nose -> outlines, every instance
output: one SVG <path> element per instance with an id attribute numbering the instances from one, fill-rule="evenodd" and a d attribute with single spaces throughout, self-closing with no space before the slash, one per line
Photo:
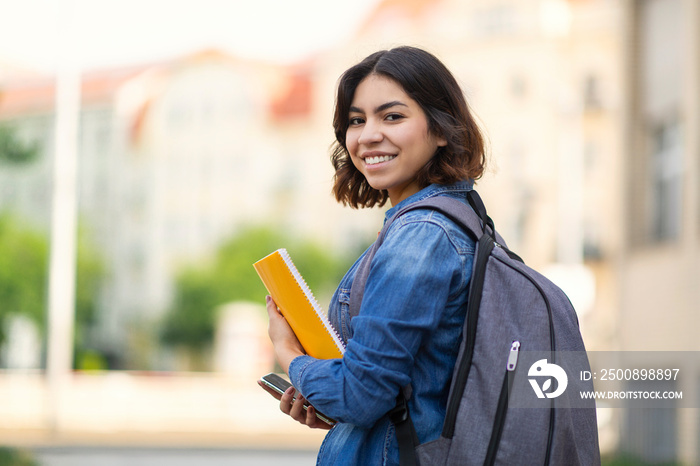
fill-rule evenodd
<path id="1" fill-rule="evenodd" d="M 358 143 L 362 145 L 369 145 L 373 143 L 382 142 L 383 136 L 380 126 L 371 120 L 367 120 L 363 126 L 360 134 L 358 139 Z"/>

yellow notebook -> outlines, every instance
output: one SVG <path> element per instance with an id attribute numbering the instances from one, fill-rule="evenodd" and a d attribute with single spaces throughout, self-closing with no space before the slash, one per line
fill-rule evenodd
<path id="1" fill-rule="evenodd" d="M 258 261 L 253 265 L 265 286 L 294 332 L 308 355 L 321 359 L 341 358 L 345 350 L 344 345 L 311 291 L 292 261 L 285 248 L 278 250 Z"/>

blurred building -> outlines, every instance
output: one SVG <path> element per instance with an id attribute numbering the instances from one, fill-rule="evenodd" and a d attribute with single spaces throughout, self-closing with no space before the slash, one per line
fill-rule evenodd
<path id="1" fill-rule="evenodd" d="M 620 233 L 623 243 L 616 267 L 619 278 L 619 310 L 614 331 L 618 347 L 633 351 L 650 350 L 664 352 L 667 367 L 679 367 L 683 375 L 668 385 L 668 389 L 682 390 L 686 406 L 696 406 L 700 398 L 700 370 L 696 353 L 682 353 L 700 349 L 694 330 L 700 327 L 700 142 L 697 134 L 700 123 L 700 3 L 692 0 L 624 1 L 626 23 L 624 28 L 626 42 L 624 88 L 624 147 L 620 185 L 617 191 L 623 221 Z M 628 410 L 621 420 L 621 449 L 638 452 L 651 462 L 680 461 L 684 464 L 698 464 L 700 460 L 700 416 L 697 409 Z M 635 361 L 640 367 L 645 361 Z"/>
<path id="2" fill-rule="evenodd" d="M 126 356 L 133 364 L 137 351 L 150 356 L 138 360 L 139 366 L 153 366 L 153 340 L 158 320 L 171 301 L 174 276 L 182 264 L 207 258 L 223 240 L 245 225 L 265 224 L 298 234 L 311 236 L 330 247 L 344 241 L 367 242 L 371 215 L 338 218 L 342 210 L 330 197 L 331 168 L 327 153 L 333 136 L 329 118 L 322 130 L 314 125 L 314 85 L 306 66 L 295 69 L 236 59 L 216 51 L 207 51 L 170 62 L 85 73 L 82 80 L 79 158 L 79 209 L 82 227 L 95 242 L 107 264 L 107 282 L 102 294 L 94 345 L 107 353 Z M 49 228 L 55 115 L 53 79 L 45 77 L 5 80 L 0 93 L 0 123 L 11 126 L 23 140 L 39 144 L 40 156 L 30 164 L 3 167 L 0 177 L 0 210 L 12 210 L 41 228 Z"/>

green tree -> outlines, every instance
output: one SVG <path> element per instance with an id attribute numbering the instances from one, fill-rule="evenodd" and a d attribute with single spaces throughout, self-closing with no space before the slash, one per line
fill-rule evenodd
<path id="1" fill-rule="evenodd" d="M 38 463 L 30 451 L 22 449 L 7 447 L 0 447 L 0 466 L 38 466 Z"/>
<path id="2" fill-rule="evenodd" d="M 89 240 L 89 236 L 84 230 L 80 229 L 78 236 L 76 272 L 75 311 L 74 346 L 75 367 L 82 368 L 86 359 L 94 361 L 103 359 L 99 353 L 99 348 L 90 348 L 89 332 L 94 323 L 98 310 L 98 300 L 100 291 L 105 275 L 105 269 L 103 260 L 96 246 Z"/>
<path id="3" fill-rule="evenodd" d="M 5 162 L 13 164 L 21 164 L 28 163 L 36 159 L 39 149 L 37 144 L 28 144 L 20 139 L 12 128 L 6 125 L 0 125 L 0 162 Z"/>
<path id="4" fill-rule="evenodd" d="M 5 212 L 0 217 L 0 345 L 6 337 L 1 324 L 7 315 L 13 313 L 26 315 L 34 322 L 42 335 L 46 336 L 46 309 L 48 286 L 48 261 L 49 245 L 46 236 L 25 225 Z M 84 234 L 80 234 L 77 261 L 75 340 L 76 352 L 82 351 L 86 340 L 86 332 L 94 318 L 98 293 L 103 274 L 102 264 L 94 248 L 89 246 Z"/>
<path id="5" fill-rule="evenodd" d="M 223 303 L 242 300 L 262 303 L 267 292 L 252 266 L 254 262 L 277 249 L 286 248 L 310 287 L 320 297 L 325 291 L 336 285 L 348 265 L 344 258 L 330 255 L 309 241 L 296 241 L 289 237 L 276 233 L 272 228 L 259 227 L 246 229 L 222 245 L 211 263 L 199 268 L 191 267 L 184 269 L 176 279 L 176 290 L 173 304 L 166 315 L 163 325 L 162 340 L 166 345 L 183 347 L 195 353 L 200 353 L 211 345 L 215 330 L 216 320 L 215 309 Z"/>
<path id="6" fill-rule="evenodd" d="M 23 314 L 30 318 L 44 334 L 45 327 L 44 311 L 47 298 L 47 268 L 48 246 L 46 239 L 40 234 L 28 228 L 22 226 L 5 214 L 0 217 L 0 323 L 4 322 L 7 315 L 13 313 Z M 0 345 L 5 339 L 4 329 L 0 325 Z"/>

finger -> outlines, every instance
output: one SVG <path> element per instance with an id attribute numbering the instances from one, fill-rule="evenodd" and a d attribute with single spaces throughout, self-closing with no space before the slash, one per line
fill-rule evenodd
<path id="1" fill-rule="evenodd" d="M 272 339 L 273 334 L 279 333 L 284 327 L 288 327 L 286 320 L 278 308 L 271 296 L 266 296 L 266 309 L 268 313 L 269 322 L 268 329 L 268 333 Z"/>
<path id="2" fill-rule="evenodd" d="M 280 408 L 282 412 L 289 415 L 292 408 L 293 398 L 295 391 L 294 387 L 289 387 L 280 398 Z"/>
<path id="3" fill-rule="evenodd" d="M 331 425 L 325 422 L 316 416 L 316 411 L 314 407 L 310 405 L 308 408 L 307 413 L 306 425 L 311 428 L 323 429 L 327 430 L 331 429 Z"/>
<path id="4" fill-rule="evenodd" d="M 304 405 L 306 401 L 304 397 L 298 392 L 296 399 L 292 405 L 289 415 L 294 419 L 303 424 L 307 423 L 306 422 L 306 413 L 304 409 Z"/>
<path id="5" fill-rule="evenodd" d="M 268 312 L 271 316 L 276 315 L 280 315 L 278 308 L 273 298 L 269 295 L 267 295 L 266 298 L 266 307 Z"/>
<path id="6" fill-rule="evenodd" d="M 314 428 L 319 420 L 316 416 L 315 409 L 314 407 L 310 405 L 307 410 L 306 415 L 306 420 L 305 422 L 308 427 Z"/>

